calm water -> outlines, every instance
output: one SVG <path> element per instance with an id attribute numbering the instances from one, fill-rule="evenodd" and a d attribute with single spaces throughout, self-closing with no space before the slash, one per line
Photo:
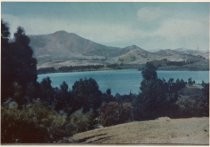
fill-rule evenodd
<path id="1" fill-rule="evenodd" d="M 135 93 L 139 93 L 140 82 L 142 81 L 141 71 L 140 71 L 133 69 L 127 69 L 125 70 L 116 70 L 96 71 L 76 72 L 62 73 L 58 73 L 42 74 L 38 75 L 38 81 L 40 81 L 44 78 L 48 76 L 52 81 L 52 85 L 54 86 L 58 86 L 64 81 L 66 81 L 70 88 L 71 88 L 75 81 L 79 80 L 81 78 L 90 78 L 90 77 L 95 79 L 99 85 L 101 91 L 105 92 L 107 88 L 111 88 L 112 94 L 120 93 L 121 94 L 129 94 L 130 92 Z M 158 71 L 158 76 L 160 79 L 164 78 L 167 80 L 170 78 L 178 79 L 177 78 L 181 79 L 181 78 L 187 81 L 190 77 L 198 83 L 201 83 L 203 79 L 203 81 L 207 82 L 209 81 L 209 77 L 208 76 L 209 72 L 207 71 Z"/>

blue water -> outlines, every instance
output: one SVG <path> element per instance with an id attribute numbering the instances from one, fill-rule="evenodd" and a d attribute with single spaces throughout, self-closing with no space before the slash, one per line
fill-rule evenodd
<path id="1" fill-rule="evenodd" d="M 112 94 L 120 93 L 121 94 L 129 94 L 130 92 L 135 93 L 139 93 L 140 82 L 142 81 L 141 71 L 140 71 L 133 69 L 128 69 L 124 70 L 115 70 L 95 71 L 75 72 L 62 73 L 58 73 L 42 74 L 38 75 L 38 80 L 39 82 L 44 78 L 48 76 L 52 81 L 52 85 L 58 87 L 64 80 L 70 86 L 70 90 L 75 81 L 79 80 L 81 78 L 94 78 L 97 82 L 99 86 L 101 91 L 105 92 L 107 88 L 111 88 Z M 190 77 L 198 83 L 200 83 L 203 81 L 208 82 L 209 80 L 209 72 L 207 71 L 158 71 L 158 76 L 161 80 L 163 78 L 167 80 L 170 78 L 178 79 L 177 78 L 181 79 L 181 78 L 187 81 Z"/>

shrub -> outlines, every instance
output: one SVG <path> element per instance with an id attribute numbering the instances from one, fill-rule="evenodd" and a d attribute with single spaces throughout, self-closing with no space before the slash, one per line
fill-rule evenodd
<path id="1" fill-rule="evenodd" d="M 33 119 L 29 118 L 25 112 L 17 109 L 6 109 L 2 107 L 1 112 L 2 116 L 1 117 L 1 126 L 2 130 L 1 131 L 2 138 L 1 139 L 2 143 L 13 143 L 17 142 L 26 143 L 37 143 L 48 142 L 49 137 L 47 129 L 33 121 Z"/>
<path id="2" fill-rule="evenodd" d="M 180 93 L 180 97 L 179 97 L 177 102 L 176 102 L 179 107 L 179 117 L 185 117 L 202 116 L 209 116 L 209 96 L 207 95 L 208 93 L 208 85 L 205 85 L 203 89 L 198 88 L 194 87 L 190 87 L 190 88 L 187 87 L 183 89 L 178 93 Z"/>
<path id="3" fill-rule="evenodd" d="M 101 106 L 100 111 L 100 121 L 102 125 L 106 126 L 115 125 L 119 123 L 120 115 L 120 107 L 118 103 L 116 102 L 111 102 L 109 103 L 105 103 Z"/>
<path id="4" fill-rule="evenodd" d="M 76 133 L 86 131 L 92 128 L 94 124 L 93 125 L 94 116 L 92 111 L 91 110 L 85 113 L 83 113 L 83 109 L 80 109 L 76 111 L 72 114 L 71 115 L 68 119 L 69 119 L 68 122 L 68 127 L 71 127 L 73 129 L 73 133 Z"/>
<path id="5" fill-rule="evenodd" d="M 188 96 L 186 97 L 180 97 L 177 102 L 179 114 L 179 117 L 190 117 L 201 116 L 203 112 L 203 104 L 201 100 L 199 100 L 200 98 L 192 96 Z"/>
<path id="6" fill-rule="evenodd" d="M 23 107 L 22 109 L 16 109 L 18 108 L 11 109 L 2 107 L 2 142 L 5 143 L 12 143 L 16 142 L 27 143 L 39 143 L 55 141 L 60 139 L 65 135 L 72 135 L 71 131 L 68 134 L 65 130 L 66 124 L 67 124 L 66 119 L 67 118 L 65 115 L 61 115 L 56 112 L 55 111 L 39 102 L 35 102 L 33 103 Z"/>
<path id="7" fill-rule="evenodd" d="M 105 103 L 101 106 L 100 110 L 100 114 L 99 119 L 100 119 L 100 123 L 105 126 L 115 125 L 117 124 L 126 122 L 131 120 L 132 118 L 132 107 L 130 103 L 120 103 L 122 104 L 115 102 L 108 102 L 110 103 Z"/>
<path id="8" fill-rule="evenodd" d="M 133 119 L 133 107 L 131 103 L 125 102 L 127 103 L 123 103 L 121 107 L 120 119 L 120 123 L 123 123 L 128 121 L 132 121 Z"/>
<path id="9" fill-rule="evenodd" d="M 95 110 L 99 107 L 100 107 L 102 99 L 101 96 L 102 96 L 101 92 L 97 83 L 94 79 L 90 78 L 88 79 L 81 79 L 78 81 L 76 81 L 72 87 L 72 93 L 74 98 L 76 110 L 77 109 L 83 108 L 84 111 L 89 111 L 89 109 L 95 109 Z"/>

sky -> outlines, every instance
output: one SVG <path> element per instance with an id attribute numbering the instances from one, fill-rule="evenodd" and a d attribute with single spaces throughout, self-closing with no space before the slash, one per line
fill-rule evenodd
<path id="1" fill-rule="evenodd" d="M 18 26 L 22 26 L 28 35 L 43 34 L 49 34 L 61 30 L 77 34 L 83 37 L 102 44 L 110 46 L 123 47 L 131 45 L 136 45 L 147 50 L 167 49 L 186 48 L 190 49 L 209 50 L 209 34 L 210 14 L 209 16 L 210 3 L 163 3 L 129 2 L 125 3 L 103 2 L 43 2 L 1 2 L 1 18 L 8 23 L 11 31 L 13 34 Z"/>

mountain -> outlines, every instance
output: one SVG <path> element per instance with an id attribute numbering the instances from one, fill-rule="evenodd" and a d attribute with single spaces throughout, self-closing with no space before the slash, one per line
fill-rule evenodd
<path id="1" fill-rule="evenodd" d="M 56 32 L 51 34 L 43 35 L 34 35 L 30 36 L 31 43 L 30 44 L 34 50 L 35 57 L 38 59 L 38 67 L 47 67 L 51 66 L 56 67 L 64 66 L 89 65 L 107 64 L 118 63 L 118 57 L 123 56 L 123 55 L 133 51 L 133 50 L 137 51 L 141 54 L 146 54 L 150 53 L 140 48 L 135 45 L 124 48 L 113 47 L 102 45 L 84 38 L 79 36 L 76 34 L 72 33 L 68 33 L 64 31 L 58 31 Z"/>
<path id="2" fill-rule="evenodd" d="M 115 62 L 119 64 L 142 64 L 155 59 L 158 57 L 156 55 L 141 48 L 135 45 L 131 45 L 133 46 L 129 46 L 122 49 L 125 50 L 125 53 L 120 55 L 121 56 L 115 57 Z"/>
<path id="3" fill-rule="evenodd" d="M 72 33 L 68 33 L 64 31 L 58 31 L 52 34 L 44 35 L 42 35 L 30 36 L 31 42 L 31 46 L 35 48 L 35 55 L 38 57 L 45 55 L 44 56 L 56 56 L 77 57 L 92 56 L 107 57 L 111 56 L 110 57 L 114 56 L 118 54 L 118 48 L 114 47 L 110 47 L 96 43 L 87 39 L 81 37 L 76 34 Z"/>
<path id="4" fill-rule="evenodd" d="M 64 31 L 58 31 L 54 33 L 46 35 L 36 35 L 30 36 L 31 43 L 30 44 L 34 50 L 35 55 L 38 60 L 38 65 L 40 65 L 44 64 L 48 62 L 61 62 L 71 60 L 104 60 L 108 58 L 117 56 L 124 52 L 119 48 L 115 47 L 111 47 L 99 44 L 89 40 L 81 37 L 76 34 L 72 33 L 68 33 Z"/>
<path id="5" fill-rule="evenodd" d="M 159 57 L 163 57 L 171 61 L 179 61 L 194 60 L 199 60 L 201 58 L 205 58 L 201 56 L 200 58 L 200 56 L 189 53 L 187 53 L 179 51 L 168 49 L 164 49 L 166 50 L 160 50 L 155 53 L 155 54 L 161 56 Z"/>
<path id="6" fill-rule="evenodd" d="M 209 59 L 210 53 L 209 55 L 209 51 L 205 50 L 207 51 L 203 50 L 194 50 L 182 48 L 176 48 L 178 49 L 173 49 L 176 51 L 182 53 L 189 54 L 197 56 L 201 56 L 207 59 Z"/>
<path id="7" fill-rule="evenodd" d="M 57 69 L 61 67 L 90 66 L 94 65 L 95 66 L 101 65 L 102 66 L 106 66 L 111 64 L 116 65 L 141 65 L 147 62 L 166 59 L 169 61 L 175 61 L 179 62 L 186 61 L 194 62 L 208 60 L 205 59 L 206 55 L 201 53 L 195 52 L 197 53 L 179 49 L 175 50 L 168 49 L 164 50 L 160 50 L 156 52 L 150 52 L 143 49 L 135 45 L 128 46 L 123 48 L 107 46 L 95 42 L 84 38 L 78 35 L 73 33 L 69 33 L 65 31 L 58 31 L 52 34 L 38 35 L 33 35 L 29 36 L 31 41 L 30 44 L 34 50 L 34 54 L 38 61 L 38 68 L 47 68 L 52 67 Z"/>

